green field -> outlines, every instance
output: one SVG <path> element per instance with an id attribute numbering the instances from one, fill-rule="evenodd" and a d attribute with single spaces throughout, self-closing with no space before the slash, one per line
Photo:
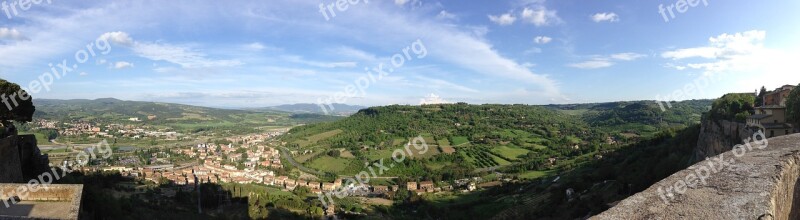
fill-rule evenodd
<path id="1" fill-rule="evenodd" d="M 351 160 L 340 158 L 335 158 L 328 156 L 323 156 L 310 162 L 308 166 L 314 169 L 323 171 L 336 173 L 341 172 L 347 167 Z"/>
<path id="2" fill-rule="evenodd" d="M 520 156 L 524 156 L 529 152 L 531 151 L 514 146 L 499 146 L 491 149 L 492 152 L 499 155 L 512 160 L 518 160 Z"/>
<path id="3" fill-rule="evenodd" d="M 343 132 L 341 129 L 335 129 L 337 130 L 333 130 L 314 135 L 303 139 L 304 140 L 299 140 L 294 143 L 298 144 L 301 148 L 304 148 L 316 143 L 321 140 L 324 140 L 339 134 Z"/>
<path id="4" fill-rule="evenodd" d="M 456 137 L 452 137 L 452 142 L 451 144 L 455 146 L 459 146 L 465 143 L 468 143 L 469 141 L 467 137 L 461 136 L 454 136 Z"/>
<path id="5" fill-rule="evenodd" d="M 520 179 L 534 179 L 550 175 L 552 173 L 549 171 L 527 171 L 529 172 L 521 173 L 519 176 Z"/>

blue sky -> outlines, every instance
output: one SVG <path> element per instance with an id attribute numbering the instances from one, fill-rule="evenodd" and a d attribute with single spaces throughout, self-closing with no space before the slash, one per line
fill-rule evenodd
<path id="1" fill-rule="evenodd" d="M 172 102 L 217 107 L 253 107 L 334 100 L 337 93 L 344 94 L 337 102 L 360 105 L 417 104 L 424 102 L 515 103 L 538 104 L 596 102 L 634 100 L 714 98 L 728 92 L 753 91 L 763 85 L 769 88 L 800 83 L 796 59 L 799 55 L 800 1 L 687 1 L 694 5 L 679 9 L 680 1 L 588 0 L 437 1 L 415 0 L 352 0 L 343 11 L 331 0 L 208 1 L 42 1 L 23 10 L 17 1 L 6 1 L 9 11 L 0 10 L 0 77 L 20 84 L 30 92 L 34 80 L 49 87 L 33 93 L 34 98 L 76 99 L 112 97 L 129 100 Z M 79 68 L 51 81 L 44 73 L 64 61 Z M 370 77 L 365 70 L 377 68 L 382 63 L 393 71 L 378 79 L 371 79 L 368 88 L 361 79 Z M 402 66 L 393 66 L 392 57 L 396 54 L 405 61 Z M 87 62 L 76 62 L 76 53 Z M 703 84 L 706 76 L 716 80 Z M 322 3 L 328 19 L 319 9 Z M 659 13 L 660 4 L 666 11 Z"/>

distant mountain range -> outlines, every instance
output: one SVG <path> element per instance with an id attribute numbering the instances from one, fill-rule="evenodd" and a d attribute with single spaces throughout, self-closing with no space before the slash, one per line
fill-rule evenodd
<path id="1" fill-rule="evenodd" d="M 247 109 L 252 110 L 260 111 L 267 110 L 282 111 L 296 113 L 327 114 L 320 106 L 316 104 L 304 103 L 297 104 L 293 104 L 281 105 L 263 108 Z M 355 113 L 362 109 L 368 108 L 364 106 L 341 104 L 336 103 L 331 105 L 333 106 L 332 110 L 331 107 L 326 105 L 325 108 L 329 111 L 328 114 L 335 115 L 350 115 Z"/>

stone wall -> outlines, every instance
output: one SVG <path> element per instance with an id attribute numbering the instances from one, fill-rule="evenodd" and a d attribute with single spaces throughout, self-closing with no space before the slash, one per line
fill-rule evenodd
<path id="1" fill-rule="evenodd" d="M 17 140 L 18 140 L 16 136 L 9 136 L 0 140 L 0 183 L 21 183 L 23 180 L 23 175 L 21 167 L 20 154 L 19 149 L 17 146 Z"/>
<path id="2" fill-rule="evenodd" d="M 46 189 L 41 185 L 35 188 L 36 192 L 32 192 L 31 187 L 26 184 L 0 184 L 0 200 L 5 201 L 9 201 L 18 199 L 20 200 L 15 202 L 33 202 L 33 204 L 40 203 L 67 202 L 68 206 L 64 213 L 58 213 L 58 219 L 67 219 L 71 220 L 80 218 L 80 208 L 83 191 L 83 185 L 63 184 L 49 184 Z M 0 219 L 40 219 L 36 217 L 12 216 L 6 216 L 0 215 Z M 22 192 L 21 189 L 25 189 L 28 193 L 17 193 Z M 0 208 L 3 208 L 4 203 L 0 203 Z"/>
<path id="3" fill-rule="evenodd" d="M 800 134 L 769 139 L 767 148 L 761 149 L 756 148 L 743 154 L 739 151 L 729 151 L 705 161 L 700 162 L 657 183 L 646 190 L 630 197 L 609 210 L 590 219 L 760 219 L 800 219 L 800 147 Z M 681 181 L 687 183 L 688 177 L 695 175 L 720 159 L 728 165 L 718 166 L 719 172 L 710 173 L 704 183 L 695 180 L 695 184 L 685 185 L 685 192 L 672 194 L 671 200 L 664 189 L 673 188 Z"/>

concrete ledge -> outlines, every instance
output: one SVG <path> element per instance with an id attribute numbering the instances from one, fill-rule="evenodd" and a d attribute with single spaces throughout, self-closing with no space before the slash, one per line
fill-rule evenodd
<path id="1" fill-rule="evenodd" d="M 80 214 L 80 207 L 83 190 L 83 185 L 60 184 L 50 184 L 47 189 L 40 186 L 33 192 L 18 194 L 15 192 L 21 192 L 21 189 L 30 190 L 27 184 L 0 184 L 0 201 L 7 201 L 18 198 L 20 200 L 15 204 L 9 202 L 10 206 L 6 207 L 4 202 L 0 202 L 0 220 L 9 219 L 70 219 L 68 220 L 78 219 Z"/>
<path id="2" fill-rule="evenodd" d="M 729 151 L 696 164 L 657 183 L 646 190 L 630 197 L 609 210 L 590 219 L 800 219 L 800 149 L 800 135 L 791 135 L 769 139 L 766 149 L 757 149 L 755 145 L 745 153 L 737 152 L 742 157 L 736 157 L 735 151 Z M 668 188 L 674 192 L 679 182 L 688 183 L 687 178 L 709 169 L 710 166 L 720 167 L 719 171 L 709 174 L 704 183 L 696 180 L 696 184 L 685 184 L 686 188 L 685 193 L 672 193 L 672 197 L 665 192 Z M 726 165 L 708 165 L 717 163 L 721 157 Z"/>

